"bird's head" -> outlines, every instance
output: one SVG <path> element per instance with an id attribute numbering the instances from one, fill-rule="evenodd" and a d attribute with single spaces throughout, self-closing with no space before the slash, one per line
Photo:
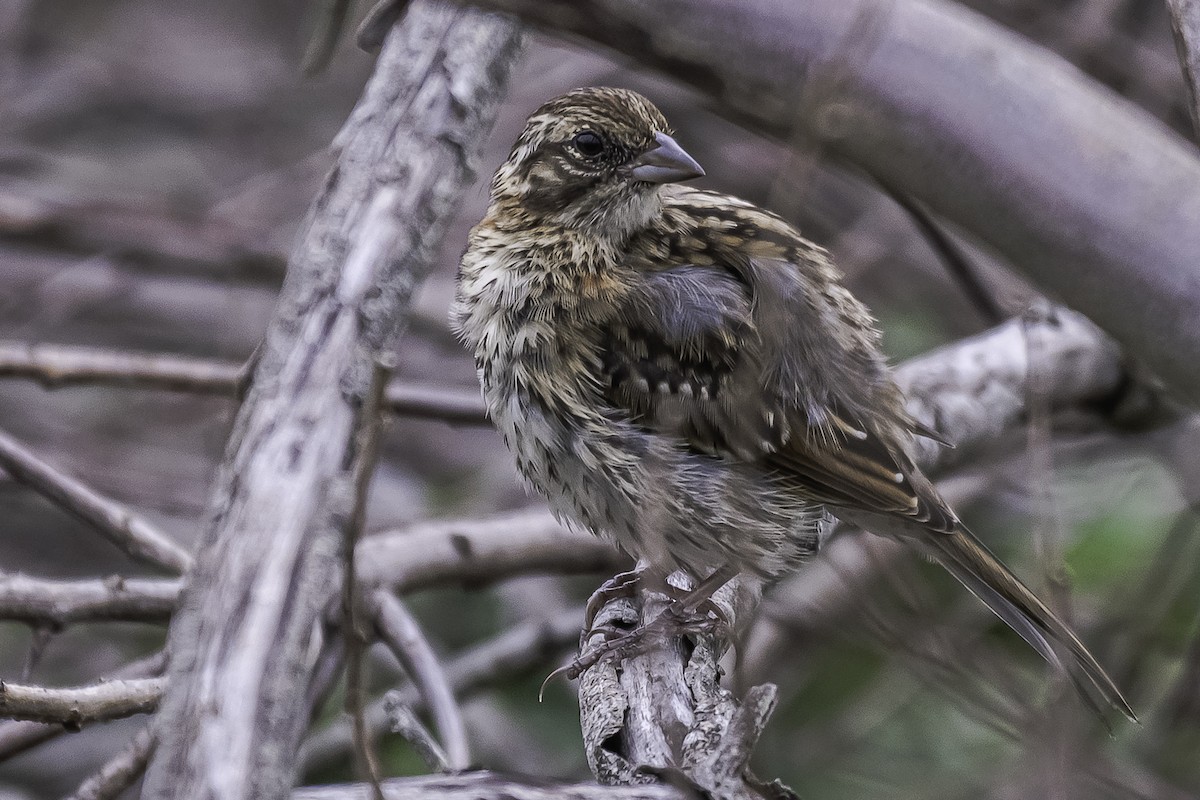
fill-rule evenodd
<path id="1" fill-rule="evenodd" d="M 544 104 L 529 119 L 509 157 L 496 174 L 492 191 L 492 201 L 516 208 L 528 223 L 551 224 L 612 237 L 625 236 L 644 225 L 658 207 L 657 193 L 662 184 L 704 176 L 704 170 L 672 139 L 666 119 L 650 101 L 634 91 L 614 88 L 579 88 Z"/>

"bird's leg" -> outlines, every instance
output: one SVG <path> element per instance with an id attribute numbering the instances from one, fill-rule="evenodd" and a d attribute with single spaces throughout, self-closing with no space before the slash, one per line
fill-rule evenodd
<path id="1" fill-rule="evenodd" d="M 737 574 L 737 569 L 727 565 L 717 569 L 691 590 L 682 593 L 675 587 L 668 584 L 668 594 L 673 597 L 673 602 L 656 620 L 669 616 L 679 624 L 684 625 L 698 616 L 702 618 L 712 615 L 718 622 L 727 625 L 729 621 L 724 612 L 712 599 L 714 594 Z"/>

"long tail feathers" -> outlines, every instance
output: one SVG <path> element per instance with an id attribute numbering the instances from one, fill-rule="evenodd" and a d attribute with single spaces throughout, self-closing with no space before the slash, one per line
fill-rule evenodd
<path id="1" fill-rule="evenodd" d="M 1111 706 L 1136 723 L 1136 715 L 1113 681 L 1071 629 L 1048 608 L 979 541 L 964 527 L 955 532 L 923 537 L 939 562 L 1051 664 L 1064 667 L 1082 698 L 1107 722 L 1104 706 Z M 1051 640 L 1067 650 L 1072 662 L 1064 664 Z"/>

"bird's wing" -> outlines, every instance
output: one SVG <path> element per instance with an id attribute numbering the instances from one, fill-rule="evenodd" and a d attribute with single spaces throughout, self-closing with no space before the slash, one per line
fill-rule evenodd
<path id="1" fill-rule="evenodd" d="M 607 401 L 647 429 L 676 436 L 695 451 L 760 464 L 783 484 L 817 502 L 907 517 L 937 530 L 952 530 L 958 520 L 904 451 L 904 443 L 914 430 L 872 337 L 876 336 L 868 316 L 848 321 L 854 330 L 844 341 L 835 341 L 829 331 L 838 315 L 867 313 L 858 305 L 845 309 L 844 302 L 858 303 L 834 280 L 829 287 L 812 284 L 791 262 L 757 259 L 731 266 L 690 264 L 665 267 L 648 262 L 637 264 L 635 286 L 614 322 L 605 330 L 603 360 Z M 811 257 L 825 257 L 815 247 Z"/>

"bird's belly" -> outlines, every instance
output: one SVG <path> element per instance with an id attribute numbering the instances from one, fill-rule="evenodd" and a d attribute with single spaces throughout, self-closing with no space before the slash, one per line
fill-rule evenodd
<path id="1" fill-rule="evenodd" d="M 490 412 L 515 456 L 520 473 L 549 503 L 554 512 L 616 541 L 623 549 L 665 570 L 681 568 L 700 578 L 725 564 L 772 579 L 790 571 L 816 551 L 827 518 L 821 506 L 806 503 L 774 483 L 766 473 L 756 467 L 690 451 L 673 437 L 647 432 L 615 414 L 553 414 L 545 400 L 517 389 L 507 396 L 489 393 Z"/>

